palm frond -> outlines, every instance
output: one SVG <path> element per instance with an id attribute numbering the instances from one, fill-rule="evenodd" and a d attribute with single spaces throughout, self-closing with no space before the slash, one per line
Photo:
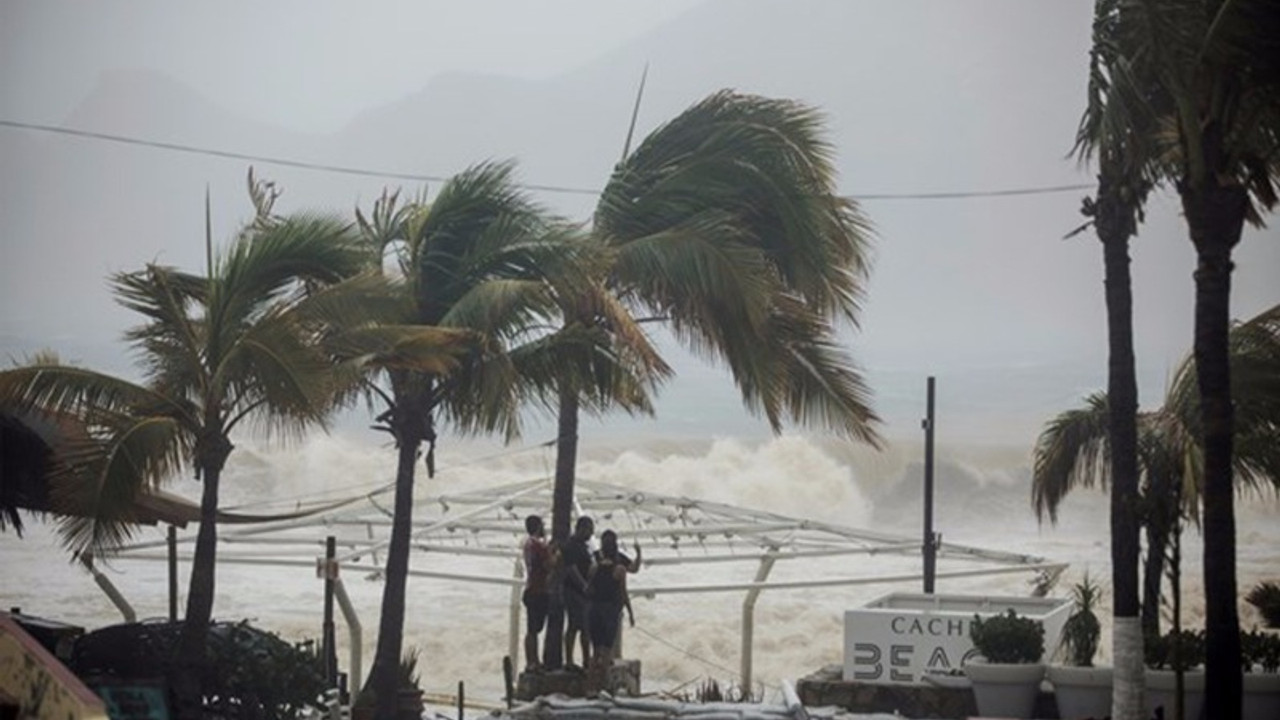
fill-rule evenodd
<path id="1" fill-rule="evenodd" d="M 869 264 L 870 225 L 855 204 L 836 195 L 832 147 L 822 138 L 823 122 L 819 112 L 800 103 L 722 91 L 706 98 L 649 135 L 616 169 L 605 189 L 595 212 L 595 231 L 617 243 L 662 233 L 672 226 L 690 223 L 699 215 L 713 211 L 730 220 L 756 249 L 764 253 L 785 283 L 817 308 L 854 318 Z"/>
<path id="2" fill-rule="evenodd" d="M 175 475 L 192 449 L 193 436 L 171 417 L 118 415 L 95 435 L 69 438 L 55 449 L 59 469 L 50 476 L 51 505 L 60 514 L 59 529 L 63 544 L 74 555 L 85 553 L 101 554 L 117 547 L 131 537 L 136 527 L 135 502 L 142 494 Z"/>
<path id="3" fill-rule="evenodd" d="M 1106 486 L 1109 481 L 1109 449 L 1107 423 L 1109 408 L 1106 393 L 1096 393 L 1087 397 L 1083 407 L 1063 412 L 1048 423 L 1038 438 L 1034 450 L 1032 485 L 1032 505 L 1041 520 L 1047 514 L 1052 522 L 1057 522 L 1057 509 L 1063 498 L 1074 488 L 1081 487 Z"/>

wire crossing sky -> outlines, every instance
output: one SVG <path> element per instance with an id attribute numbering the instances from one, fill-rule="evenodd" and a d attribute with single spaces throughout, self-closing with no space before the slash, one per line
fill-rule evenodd
<path id="1" fill-rule="evenodd" d="M 448 178 L 442 175 L 408 173 L 351 167 L 258 155 L 86 130 L 0 119 L 0 127 L 29 130 L 193 154 L 264 163 L 287 167 L 360 176 L 427 182 L 445 182 Z M 856 193 L 847 197 L 857 200 L 934 200 L 1051 194 L 1091 189 L 1090 184 L 1070 184 L 1036 187 L 1023 187 L 1008 189 L 937 192 L 890 193 Z M 525 189 L 544 192 L 596 196 L 601 190 L 529 183 L 516 183 Z"/>

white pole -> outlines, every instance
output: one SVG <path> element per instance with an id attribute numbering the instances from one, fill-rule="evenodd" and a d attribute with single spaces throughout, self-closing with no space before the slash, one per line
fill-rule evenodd
<path id="1" fill-rule="evenodd" d="M 519 668 L 522 656 L 520 652 L 521 642 L 520 622 L 521 618 L 521 605 L 522 583 L 517 582 L 511 586 L 510 597 L 509 630 L 509 654 L 514 668 Z M 514 564 L 513 577 L 518 581 L 523 578 L 523 565 L 522 560 L 518 558 Z"/>
<path id="2" fill-rule="evenodd" d="M 92 554 L 85 553 L 81 555 L 81 561 L 92 575 L 96 583 L 109 599 L 122 614 L 125 622 L 132 623 L 137 621 L 136 613 L 130 604 L 109 579 L 96 568 L 93 564 Z"/>
<path id="3" fill-rule="evenodd" d="M 360 691 L 362 684 L 362 626 L 355 609 L 347 593 L 340 577 L 334 577 L 334 594 L 338 602 L 349 631 L 350 681 L 348 688 L 353 698 Z"/>
<path id="4" fill-rule="evenodd" d="M 761 584 L 765 582 L 774 564 L 776 553 L 771 549 L 761 560 L 754 581 L 756 585 L 747 591 L 743 604 L 742 617 L 741 648 L 741 680 L 743 693 L 749 693 L 752 685 L 753 659 L 754 609 L 758 597 L 763 588 Z"/>

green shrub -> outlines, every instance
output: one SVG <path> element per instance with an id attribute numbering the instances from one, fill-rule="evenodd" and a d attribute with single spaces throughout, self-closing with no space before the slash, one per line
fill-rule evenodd
<path id="1" fill-rule="evenodd" d="M 1044 651 L 1044 630 L 1041 623 L 1029 618 L 1019 617 L 1011 607 L 1006 614 L 983 619 L 976 614 L 970 628 L 970 635 L 975 647 L 988 662 L 1006 664 L 1029 664 L 1038 662 Z"/>
<path id="2" fill-rule="evenodd" d="M 320 660 L 310 645 L 296 646 L 271 633 L 253 627 L 245 621 L 239 623 L 221 622 L 210 623 L 207 639 L 205 668 L 200 678 L 205 714 L 211 717 L 263 720 L 289 720 L 319 706 L 320 695 L 327 689 Z M 183 623 L 150 621 L 109 626 L 77 638 L 68 666 L 79 676 L 104 684 L 130 679 L 159 679 L 172 685 L 175 681 L 178 664 L 174 658 Z"/>
<path id="3" fill-rule="evenodd" d="M 1203 664 L 1205 655 L 1204 631 L 1192 630 L 1183 630 L 1178 633 L 1171 631 L 1158 638 L 1145 638 L 1144 643 L 1144 659 L 1146 666 L 1152 669 L 1190 670 Z M 1175 643 L 1179 638 L 1181 642 L 1179 659 L 1175 661 Z"/>
<path id="4" fill-rule="evenodd" d="M 1251 632 L 1241 632 L 1241 644 L 1243 669 L 1247 672 L 1258 672 L 1275 673 L 1280 671 L 1280 636 L 1255 630 Z"/>

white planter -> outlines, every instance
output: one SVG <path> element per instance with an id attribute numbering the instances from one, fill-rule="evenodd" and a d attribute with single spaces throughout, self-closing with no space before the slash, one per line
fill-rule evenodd
<path id="1" fill-rule="evenodd" d="M 1246 673 L 1243 677 L 1243 709 L 1242 716 L 1243 720 L 1273 720 L 1280 717 L 1280 674 L 1272 673 Z"/>
<path id="2" fill-rule="evenodd" d="M 926 675 L 945 673 L 968 663 L 976 654 L 969 632 L 973 616 L 992 617 L 1013 609 L 1019 616 L 1039 621 L 1044 629 L 1046 654 L 1058 646 L 1062 627 L 1074 608 L 1069 598 L 1047 598 L 937 594 L 891 593 L 870 602 L 862 608 L 845 611 L 843 680 L 882 684 L 921 684 Z"/>
<path id="3" fill-rule="evenodd" d="M 1172 718 L 1175 706 L 1176 686 L 1175 672 L 1171 670 L 1155 670 L 1147 668 L 1145 672 L 1145 686 L 1146 707 L 1148 715 L 1152 715 L 1156 707 L 1163 706 L 1165 718 Z M 1191 670 L 1184 673 L 1184 720 L 1199 720 L 1204 703 L 1204 670 Z"/>
<path id="4" fill-rule="evenodd" d="M 1064 720 L 1075 720 L 1079 718 L 1103 718 L 1111 715 L 1113 688 L 1113 667 L 1083 667 L 1054 665 L 1047 668 L 1047 678 L 1053 686 L 1060 717 Z"/>
<path id="5" fill-rule="evenodd" d="M 1031 718 L 1035 703 L 1045 671 L 1045 666 L 1040 664 L 1003 664 L 972 662 L 964 666 L 964 671 L 971 681 L 979 714 L 983 716 L 1010 718 Z"/>

